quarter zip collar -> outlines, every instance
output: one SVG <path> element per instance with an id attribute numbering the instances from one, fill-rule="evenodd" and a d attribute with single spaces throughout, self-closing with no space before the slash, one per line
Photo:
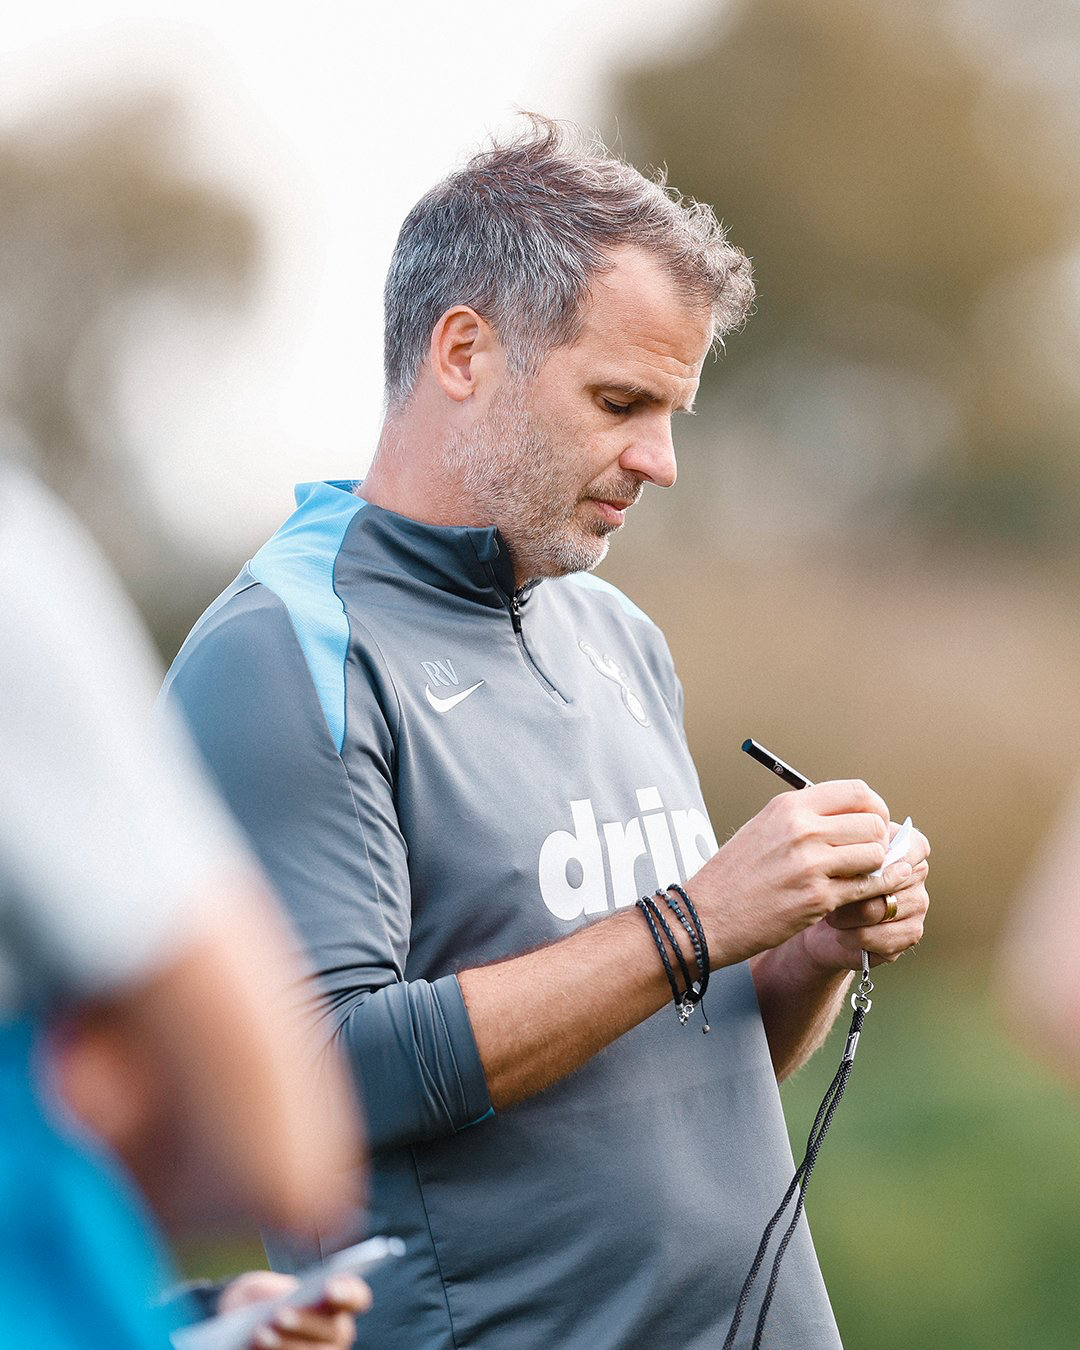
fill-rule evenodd
<path id="1" fill-rule="evenodd" d="M 520 634 L 522 630 L 522 609 L 532 590 L 540 583 L 540 579 L 535 579 L 526 583 L 511 594 L 508 598 L 508 602 L 512 623 L 516 633 Z"/>
<path id="2" fill-rule="evenodd" d="M 495 608 L 509 609 L 512 617 L 519 614 L 537 582 L 516 589 L 513 567 L 507 545 L 495 526 L 475 527 L 430 525 L 364 501 L 354 526 L 379 547 L 389 566 L 439 590 Z M 359 481 L 301 483 L 296 489 L 297 511 L 289 524 L 305 516 L 314 524 L 319 517 L 340 508 L 341 494 L 354 494 Z M 345 554 L 349 552 L 349 534 L 341 545 Z"/>

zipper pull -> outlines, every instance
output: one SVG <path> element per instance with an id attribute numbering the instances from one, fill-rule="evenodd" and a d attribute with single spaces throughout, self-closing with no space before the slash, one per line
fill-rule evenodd
<path id="1" fill-rule="evenodd" d="M 515 633 L 521 634 L 522 626 L 520 608 L 520 603 L 516 593 L 511 600 L 510 609 L 512 624 Z"/>

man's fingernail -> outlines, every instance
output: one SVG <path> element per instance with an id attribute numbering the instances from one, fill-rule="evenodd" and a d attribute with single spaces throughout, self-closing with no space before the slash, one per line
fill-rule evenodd
<path id="1" fill-rule="evenodd" d="M 300 1315 L 297 1310 L 289 1306 L 285 1306 L 278 1311 L 275 1318 L 277 1325 L 281 1328 L 287 1331 L 295 1330 L 300 1324 L 301 1320 Z"/>
<path id="2" fill-rule="evenodd" d="M 329 1279 L 324 1288 L 324 1293 L 327 1300 L 332 1303 L 351 1303 L 354 1299 L 356 1291 L 348 1281 Z"/>
<path id="3" fill-rule="evenodd" d="M 262 1350 L 279 1350 L 283 1343 L 279 1334 L 272 1327 L 265 1326 L 260 1328 L 254 1337 L 254 1344 Z"/>

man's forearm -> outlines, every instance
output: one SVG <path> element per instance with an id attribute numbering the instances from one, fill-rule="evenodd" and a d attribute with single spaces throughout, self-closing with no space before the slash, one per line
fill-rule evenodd
<path id="1" fill-rule="evenodd" d="M 647 928 L 636 910 L 627 910 L 537 951 L 496 964 L 461 972 L 459 979 L 493 1105 L 499 1110 L 521 1101 L 571 1073 L 600 1050 L 670 1001 L 670 989 Z M 852 972 L 824 970 L 808 960 L 800 934 L 774 949 L 754 957 L 750 962 L 776 1076 L 780 1081 L 801 1066 L 823 1042 L 841 1007 Z"/>
<path id="2" fill-rule="evenodd" d="M 494 1108 L 501 1109 L 529 1097 L 577 1069 L 602 1048 L 661 1008 L 672 997 L 665 974 L 642 914 L 629 908 L 541 949 L 499 963 L 462 972 L 459 979 Z"/>
<path id="3" fill-rule="evenodd" d="M 803 932 L 777 947 L 752 958 L 750 964 L 776 1077 L 781 1081 L 802 1066 L 822 1044 L 843 1005 L 844 996 L 852 978 L 852 971 L 824 969 L 810 960 L 806 953 Z"/>
<path id="4" fill-rule="evenodd" d="M 870 945 L 881 959 L 891 960 L 920 936 L 927 902 L 924 885 L 928 845 L 920 834 L 910 862 L 895 863 L 881 874 L 889 829 L 886 805 L 861 781 L 840 781 L 776 797 L 726 843 L 686 884 L 705 929 L 714 970 L 750 959 L 776 1076 L 791 1074 L 818 1047 L 834 1021 L 850 978 L 853 944 Z M 655 946 L 641 915 L 629 908 L 532 953 L 461 973 L 458 977 L 491 1099 L 496 1108 L 520 1101 L 577 1069 L 592 1055 L 661 1008 L 671 995 Z M 881 927 L 882 896 L 905 895 L 905 922 Z M 838 924 L 833 915 L 846 908 L 851 922 Z M 694 958 L 677 936 L 688 963 Z"/>

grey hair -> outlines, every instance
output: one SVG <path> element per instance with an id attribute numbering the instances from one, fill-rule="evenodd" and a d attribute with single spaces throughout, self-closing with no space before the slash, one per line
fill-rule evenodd
<path id="1" fill-rule="evenodd" d="M 470 307 L 493 325 L 514 373 L 535 374 L 550 350 L 574 341 L 583 323 L 582 303 L 594 276 L 612 268 L 611 250 L 623 245 L 636 245 L 658 256 L 688 303 L 712 306 L 714 342 L 743 324 L 755 298 L 751 266 L 743 252 L 730 243 L 712 208 L 669 189 L 661 172 L 651 181 L 596 141 L 586 144 L 578 132 L 531 113 L 528 132 L 479 153 L 424 195 L 406 217 L 395 248 L 385 286 L 385 370 L 387 403 L 391 410 L 407 401 L 428 351 L 432 331 L 441 316 L 456 304 Z"/>

